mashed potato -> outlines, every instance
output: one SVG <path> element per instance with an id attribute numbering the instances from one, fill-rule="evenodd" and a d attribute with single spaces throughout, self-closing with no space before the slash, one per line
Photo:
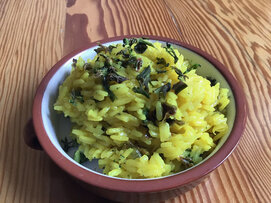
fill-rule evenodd
<path id="1" fill-rule="evenodd" d="M 216 142 L 228 131 L 227 119 L 223 113 L 229 102 L 227 89 L 220 88 L 220 84 L 216 83 L 196 74 L 196 70 L 199 64 L 191 64 L 175 49 L 168 43 L 164 46 L 158 42 L 152 43 L 145 39 L 124 39 L 122 44 L 116 44 L 106 47 L 101 45 L 95 50 L 97 54 L 94 59 L 85 61 L 81 58 L 74 59 L 73 67 L 70 74 L 59 88 L 59 95 L 54 106 L 55 110 L 63 113 L 65 117 L 69 117 L 73 125 L 71 136 L 80 146 L 75 155 L 76 160 L 80 159 L 80 153 L 89 160 L 99 159 L 99 165 L 104 174 L 124 178 L 151 178 L 169 175 L 189 168 L 203 160 L 206 155 L 214 149 Z"/>

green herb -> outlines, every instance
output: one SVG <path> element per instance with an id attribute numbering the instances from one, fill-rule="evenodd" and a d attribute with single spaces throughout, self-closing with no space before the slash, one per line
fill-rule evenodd
<path id="1" fill-rule="evenodd" d="M 144 86 L 147 91 L 149 90 L 148 84 L 150 81 L 150 76 L 151 70 L 150 66 L 149 66 L 145 68 L 141 73 L 136 76 L 136 78 L 141 85 Z"/>
<path id="2" fill-rule="evenodd" d="M 165 113 L 169 113 L 169 115 L 172 115 L 170 116 L 175 115 L 176 111 L 177 111 L 177 107 L 175 106 L 169 105 L 165 103 L 162 104 L 164 114 Z"/>
<path id="3" fill-rule="evenodd" d="M 132 90 L 136 93 L 137 93 L 141 94 L 147 97 L 148 98 L 150 98 L 149 93 L 145 90 L 144 90 L 142 86 L 138 87 L 134 87 Z"/>
<path id="4" fill-rule="evenodd" d="M 108 94 L 112 102 L 113 101 L 116 99 L 116 97 L 112 91 L 110 90 L 110 86 L 109 82 L 113 81 L 118 83 L 122 83 L 123 81 L 127 80 L 127 78 L 118 74 L 113 66 L 109 66 L 110 62 L 107 62 L 109 63 L 105 66 L 101 68 L 96 68 L 94 71 L 96 77 L 100 77 L 102 80 L 103 87 L 104 89 Z"/>
<path id="5" fill-rule="evenodd" d="M 129 58 L 131 53 L 131 50 L 129 49 L 124 49 L 120 51 L 115 55 L 120 55 L 120 53 L 123 57 L 124 58 Z"/>
<path id="6" fill-rule="evenodd" d="M 157 56 L 156 60 L 157 60 L 156 64 L 160 64 L 164 66 L 164 67 L 168 67 L 169 65 L 169 63 L 166 63 L 165 59 L 163 58 L 158 58 Z M 166 70 L 156 70 L 156 71 L 158 74 L 165 73 L 168 71 Z"/>
<path id="7" fill-rule="evenodd" d="M 129 39 L 125 38 L 123 40 L 123 46 L 129 45 Z"/>
<path id="8" fill-rule="evenodd" d="M 71 99 L 68 101 L 72 104 L 76 104 L 76 100 L 77 100 L 82 103 L 84 102 L 84 99 L 82 95 L 81 96 L 81 91 L 78 89 L 72 89 L 71 94 Z"/>
<path id="9" fill-rule="evenodd" d="M 98 54 L 102 52 L 108 53 L 107 52 L 111 53 L 114 48 L 116 48 L 116 46 L 110 45 L 108 47 L 103 45 L 99 43 L 98 44 L 99 47 L 96 49 L 93 50 Z"/>
<path id="10" fill-rule="evenodd" d="M 85 63 L 83 66 L 84 69 L 90 71 L 88 70 L 92 70 L 92 67 L 90 63 Z"/>
<path id="11" fill-rule="evenodd" d="M 180 156 L 180 160 L 181 162 L 185 168 L 189 168 L 193 166 L 194 164 L 193 160 L 189 157 L 183 158 L 185 157 Z"/>
<path id="12" fill-rule="evenodd" d="M 148 98 L 150 98 L 148 91 L 149 91 L 148 83 L 150 82 L 150 76 L 151 70 L 150 66 L 149 66 L 145 68 L 141 73 L 137 75 L 136 79 L 138 80 L 140 86 L 138 87 L 134 87 L 133 90 L 136 94 L 137 93 L 141 94 L 147 97 Z"/>
<path id="13" fill-rule="evenodd" d="M 158 58 L 157 56 L 156 60 L 157 60 L 156 64 L 160 64 L 165 66 L 166 67 L 170 66 L 168 65 L 170 64 L 165 62 L 167 61 L 163 58 Z"/>
<path id="14" fill-rule="evenodd" d="M 166 73 L 168 71 L 166 70 L 157 70 L 155 71 L 159 74 Z"/>
<path id="15" fill-rule="evenodd" d="M 93 73 L 96 75 L 94 76 L 98 78 L 99 77 L 103 77 L 107 75 L 108 73 L 108 67 L 102 66 L 104 67 L 99 68 L 95 68 L 93 71 Z"/>
<path id="16" fill-rule="evenodd" d="M 167 119 L 171 116 L 175 115 L 177 110 L 177 107 L 175 106 L 169 105 L 165 103 L 162 104 L 163 110 L 163 117 L 162 121 L 166 120 Z"/>
<path id="17" fill-rule="evenodd" d="M 129 80 L 125 77 L 120 75 L 115 72 L 111 72 L 109 73 L 108 73 L 106 78 L 108 82 L 109 81 L 114 81 L 118 83 L 122 83 L 124 81 Z"/>
<path id="18" fill-rule="evenodd" d="M 156 110 L 152 110 L 152 111 L 146 108 L 143 109 L 143 113 L 146 117 L 146 120 L 143 121 L 143 124 L 147 125 L 149 122 L 153 122 L 154 125 L 156 125 Z"/>
<path id="19" fill-rule="evenodd" d="M 192 70 L 194 70 L 198 68 L 198 67 L 202 67 L 201 66 L 200 64 L 194 64 L 188 68 L 187 69 L 184 73 L 185 74 L 191 71 Z"/>
<path id="20" fill-rule="evenodd" d="M 138 58 L 135 65 L 135 70 L 138 71 L 139 71 L 142 66 L 143 62 L 141 58 Z"/>
<path id="21" fill-rule="evenodd" d="M 135 52 L 139 54 L 141 54 L 145 52 L 147 48 L 147 45 L 144 43 L 141 42 L 137 43 L 137 44 L 134 48 Z"/>
<path id="22" fill-rule="evenodd" d="M 149 109 L 148 108 L 144 108 L 142 112 L 146 117 L 147 118 L 149 113 Z"/>
<path id="23" fill-rule="evenodd" d="M 107 53 L 109 50 L 107 49 L 109 48 L 103 45 L 98 42 L 98 46 L 100 46 L 96 49 L 93 50 L 98 54 L 101 52 L 103 52 Z"/>
<path id="24" fill-rule="evenodd" d="M 165 99 L 167 92 L 169 92 L 171 88 L 171 84 L 169 81 L 168 83 L 160 87 L 155 90 L 154 89 L 154 93 L 158 94 L 160 98 L 161 97 L 164 97 Z"/>
<path id="25" fill-rule="evenodd" d="M 147 48 L 147 45 L 150 46 L 154 47 L 153 44 L 145 40 L 147 38 L 133 38 L 129 39 L 125 38 L 123 40 L 123 47 L 130 48 L 133 44 L 137 44 L 136 45 L 134 48 L 135 52 L 138 53 L 144 53 Z"/>
<path id="26" fill-rule="evenodd" d="M 126 45 L 131 46 L 139 41 L 138 40 L 137 38 L 133 38 L 129 39 L 125 38 L 123 40 L 123 47 L 128 46 Z"/>
<path id="27" fill-rule="evenodd" d="M 183 74 L 181 70 L 174 66 L 172 66 L 172 67 L 178 75 L 178 79 L 180 80 L 184 80 L 189 77 L 187 77 L 187 76 Z"/>
<path id="28" fill-rule="evenodd" d="M 208 76 L 208 77 L 205 78 L 210 81 L 211 85 L 210 83 L 211 86 L 215 86 L 217 82 L 216 79 L 213 78 Z"/>
<path id="29" fill-rule="evenodd" d="M 73 59 L 72 67 L 76 68 L 77 59 Z"/>
<path id="30" fill-rule="evenodd" d="M 139 42 L 137 44 L 134 48 L 135 52 L 141 54 L 145 52 L 147 48 L 147 46 L 149 46 L 154 47 L 152 43 L 149 42 L 144 40 L 145 39 L 140 38 L 136 40 Z"/>
<path id="31" fill-rule="evenodd" d="M 117 98 L 116 97 L 112 91 L 110 89 L 106 76 L 105 76 L 103 77 L 102 78 L 102 82 L 104 90 L 107 92 L 111 100 L 112 101 L 113 101 Z"/>
<path id="32" fill-rule="evenodd" d="M 142 124 L 146 126 L 148 124 L 149 110 L 149 109 L 145 107 L 142 111 L 143 114 L 145 115 L 146 119 L 142 121 L 144 123 Z"/>
<path id="33" fill-rule="evenodd" d="M 107 47 L 104 46 L 99 43 L 98 44 L 99 48 L 93 50 L 98 54 L 103 51 L 106 53 L 107 51 Z"/>
<path id="34" fill-rule="evenodd" d="M 154 45 L 150 42 L 146 41 L 147 38 L 140 38 L 139 37 L 138 42 L 145 44 L 149 46 L 154 47 Z"/>
<path id="35" fill-rule="evenodd" d="M 129 65 L 133 67 L 135 67 L 136 66 L 137 58 L 133 56 L 131 56 L 127 59 L 129 60 L 125 60 L 121 62 L 121 65 L 126 68 L 127 68 L 128 64 Z"/>
<path id="36" fill-rule="evenodd" d="M 66 152 L 68 152 L 68 151 L 70 148 L 78 146 L 77 142 L 75 141 L 77 140 L 73 140 L 69 141 L 66 136 L 65 138 L 60 140 L 60 142 L 61 142 L 63 146 L 63 150 Z"/>
<path id="37" fill-rule="evenodd" d="M 173 49 L 171 44 L 167 42 L 166 45 L 165 50 L 166 48 L 166 50 L 174 59 L 174 63 L 176 64 L 178 60 L 178 58 L 176 54 Z"/>
<path id="38" fill-rule="evenodd" d="M 105 66 L 112 66 L 113 62 L 113 60 L 109 57 L 107 55 L 101 54 L 99 55 L 105 58 Z"/>
<path id="39" fill-rule="evenodd" d="M 109 44 L 108 50 L 110 54 L 114 48 L 118 48 L 116 46 L 110 45 Z"/>
<path id="40" fill-rule="evenodd" d="M 84 154 L 84 153 L 79 150 L 77 150 L 74 155 L 74 160 L 79 163 L 80 163 L 80 164 L 85 162 L 89 160 L 88 159 Z"/>
<path id="41" fill-rule="evenodd" d="M 174 90 L 176 95 L 180 92 L 187 87 L 187 84 L 183 83 L 185 82 L 180 81 L 174 84 L 172 89 Z"/>

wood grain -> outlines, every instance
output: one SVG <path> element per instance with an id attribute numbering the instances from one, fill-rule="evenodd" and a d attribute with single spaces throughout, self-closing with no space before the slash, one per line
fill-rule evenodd
<path id="1" fill-rule="evenodd" d="M 271 202 L 271 107 L 271 11 L 271 1 L 267 0 L 236 0 L 228 1 L 202 0 L 152 0 L 148 1 L 140 0 L 74 0 L 62 1 L 47 0 L 39 1 L 27 0 L 23 1 L 9 0 L 0 0 L 0 138 L 0 202 L 90 202 L 104 202 L 106 201 L 91 194 L 78 186 L 74 189 L 74 182 L 50 161 L 44 153 L 28 149 L 24 144 L 22 138 L 22 130 L 27 120 L 30 116 L 33 96 L 39 82 L 54 63 L 64 55 L 71 51 L 91 42 L 110 37 L 127 34 L 147 34 L 163 36 L 180 40 L 201 48 L 215 57 L 225 65 L 240 82 L 245 91 L 249 109 L 248 114 L 248 121 L 244 135 L 238 147 L 230 157 L 202 183 L 192 190 L 167 202 Z"/>
<path id="2" fill-rule="evenodd" d="M 11 0 L 7 1 L 0 1 L 0 59 L 1 63 L 0 68 L 0 166 L 0 203 L 5 202 L 9 203 L 16 202 L 49 202 L 50 180 L 49 158 L 44 153 L 29 149 L 23 142 L 22 132 L 24 126 L 31 115 L 31 109 L 34 94 L 38 84 L 42 78 L 55 62 L 61 58 L 63 48 L 65 17 L 65 1 L 36 1 L 32 0 L 22 1 Z"/>
<path id="3" fill-rule="evenodd" d="M 224 63 L 241 83 L 245 91 L 249 108 L 249 115 L 247 127 L 239 146 L 227 162 L 214 172 L 218 174 L 220 179 L 223 184 L 223 190 L 231 197 L 239 201 L 248 202 L 255 200 L 262 202 L 269 202 L 271 195 L 270 191 L 271 183 L 270 178 L 265 175 L 270 174 L 270 145 L 271 141 L 270 132 L 270 67 L 270 51 L 271 27 L 268 15 L 261 11 L 261 17 L 258 21 L 259 16 L 254 12 L 261 9 L 261 4 L 253 1 L 243 1 L 242 4 L 238 1 L 232 1 L 228 4 L 219 3 L 207 1 L 167 1 L 168 5 L 176 17 L 179 24 L 186 27 L 181 27 L 183 36 L 182 40 L 199 47 L 208 52 Z M 220 184 L 216 178 L 210 179 L 213 183 L 215 188 Z M 181 23 L 184 16 L 190 19 L 189 23 Z M 264 4 L 266 8 L 271 7 L 271 1 Z M 188 8 L 193 8 L 194 13 L 188 12 Z M 260 24 L 267 25 L 259 27 Z"/>

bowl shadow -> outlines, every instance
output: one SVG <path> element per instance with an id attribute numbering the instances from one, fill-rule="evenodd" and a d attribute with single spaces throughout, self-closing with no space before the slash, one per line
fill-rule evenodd
<path id="1" fill-rule="evenodd" d="M 115 202 L 104 198 L 103 198 L 84 188 L 79 184 L 69 175 L 64 171 L 57 166 L 54 162 L 50 161 L 50 176 L 51 180 L 50 187 L 50 203 L 57 203 L 61 202 L 70 203 L 78 202 L 83 203 L 95 202 L 104 203 L 113 203 Z"/>

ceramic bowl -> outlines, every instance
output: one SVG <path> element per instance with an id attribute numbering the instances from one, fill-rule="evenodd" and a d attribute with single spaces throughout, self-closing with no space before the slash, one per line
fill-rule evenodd
<path id="1" fill-rule="evenodd" d="M 227 87 L 230 91 L 230 103 L 227 108 L 227 114 L 229 129 L 228 134 L 221 139 L 215 149 L 204 161 L 189 169 L 169 176 L 158 178 L 134 180 L 136 179 L 125 179 L 106 176 L 100 172 L 95 163 L 89 166 L 83 166 L 74 161 L 61 147 L 59 141 L 61 137 L 70 134 L 70 122 L 52 109 L 58 95 L 58 89 L 71 70 L 72 59 L 80 56 L 84 59 L 90 58 L 92 59 L 95 55 L 94 49 L 97 47 L 97 43 L 93 43 L 86 47 L 68 54 L 55 65 L 52 68 L 43 79 L 38 88 L 35 96 L 33 108 L 33 121 L 34 131 L 27 127 L 26 142 L 33 147 L 39 148 L 38 142 L 43 149 L 56 164 L 86 187 L 97 194 L 109 199 L 125 202 L 138 201 L 143 200 L 147 202 L 167 199 L 173 197 L 190 189 L 196 185 L 208 174 L 219 166 L 232 152 L 236 146 L 243 132 L 246 120 L 246 103 L 244 93 L 236 79 L 232 75 L 227 68 L 210 55 L 199 49 L 187 44 L 171 39 L 153 36 L 145 36 L 151 40 L 158 41 L 162 43 L 169 42 L 175 47 L 188 59 L 202 65 L 197 71 L 199 75 L 212 77 L 219 81 L 222 87 Z M 99 41 L 101 43 L 107 45 L 114 43 L 122 43 L 122 38 L 140 37 L 138 36 L 123 36 Z M 38 141 L 32 136 L 34 133 L 37 137 Z"/>

